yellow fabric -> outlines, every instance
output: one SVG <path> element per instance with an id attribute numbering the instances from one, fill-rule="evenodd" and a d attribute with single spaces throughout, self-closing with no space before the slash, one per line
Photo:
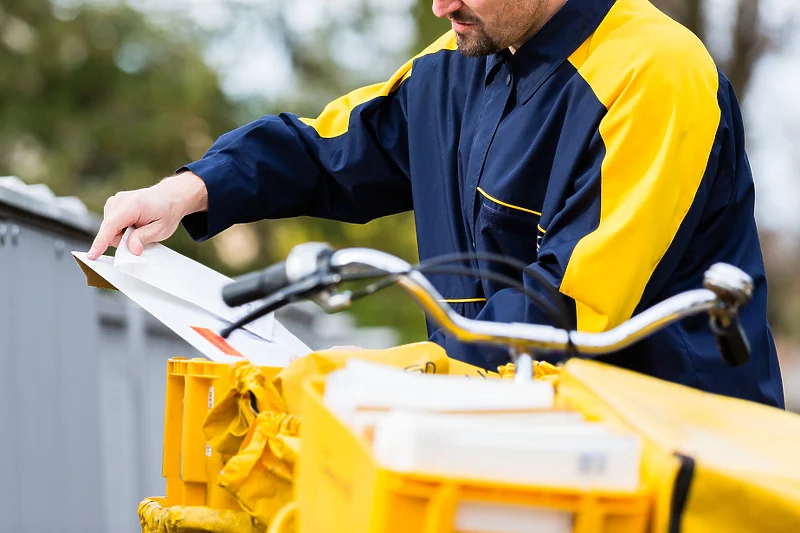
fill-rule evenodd
<path id="1" fill-rule="evenodd" d="M 631 316 L 653 272 L 670 245 L 693 201 L 706 169 L 721 115 L 717 99 L 718 73 L 711 57 L 695 36 L 658 11 L 646 0 L 618 0 L 595 32 L 569 59 L 608 110 L 600 125 L 600 134 L 605 144 L 606 154 L 601 167 L 601 207 L 599 227 L 578 242 L 565 271 L 560 291 L 576 300 L 578 330 L 599 332 L 616 326 Z"/>
<path id="2" fill-rule="evenodd" d="M 294 468 L 299 456 L 300 438 L 299 398 L 302 382 L 312 375 L 326 374 L 344 366 L 351 357 L 370 360 L 420 373 L 441 373 L 486 378 L 499 376 L 464 363 L 448 359 L 443 349 L 436 344 L 425 342 L 384 350 L 369 350 L 355 351 L 335 350 L 314 353 L 294 361 L 271 381 L 263 369 L 246 363 L 239 363 L 233 367 L 234 384 L 219 403 L 210 410 L 204 424 L 204 431 L 208 442 L 228 458 L 216 481 L 235 498 L 241 507 L 261 524 L 269 524 L 278 511 L 291 500 Z M 251 394 L 256 400 L 258 415 L 251 406 Z"/>
<path id="3" fill-rule="evenodd" d="M 500 377 L 498 373 L 485 370 L 481 368 L 453 359 L 449 359 L 448 368 L 449 366 L 447 374 L 459 376 L 480 378 L 493 379 L 497 379 Z"/>
<path id="4" fill-rule="evenodd" d="M 263 524 L 268 524 L 275 512 L 292 498 L 292 479 L 293 469 L 298 453 L 296 440 L 299 434 L 300 422 L 298 418 L 287 413 L 285 403 L 267 375 L 262 368 L 243 362 L 232 367 L 235 377 L 233 386 L 209 412 L 203 425 L 208 443 L 226 457 L 230 455 L 216 481 L 233 496 L 242 508 Z M 251 407 L 253 397 L 259 414 Z"/>
<path id="5" fill-rule="evenodd" d="M 560 407 L 581 410 L 587 417 L 640 434 L 644 440 L 643 480 L 656 494 L 652 532 L 669 533 L 674 483 L 679 464 L 675 454 L 679 453 L 695 460 L 695 469 L 680 525 L 681 533 L 720 531 L 728 533 L 800 531 L 800 416 L 750 402 L 713 395 L 600 363 L 573 359 L 566 364 L 557 386 L 557 400 Z"/>
<path id="6" fill-rule="evenodd" d="M 272 411 L 285 412 L 285 405 L 279 393 L 261 369 L 246 362 L 236 363 L 232 370 L 235 375 L 235 384 L 225 395 L 208 413 L 203 427 L 208 443 L 222 455 L 231 455 L 238 452 L 256 416 L 251 404 L 251 394 L 255 397 L 258 412 Z"/>
<path id="7" fill-rule="evenodd" d="M 535 380 L 552 381 L 557 380 L 561 373 L 561 369 L 547 362 L 534 361 L 533 375 Z M 515 377 L 516 368 L 514 363 L 509 363 L 498 369 L 499 375 L 501 379 L 514 379 Z"/>
<path id="8" fill-rule="evenodd" d="M 403 82 L 411 76 L 413 61 L 422 56 L 432 54 L 442 50 L 456 50 L 455 33 L 451 31 L 445 34 L 419 54 L 406 63 L 385 83 L 380 83 L 358 89 L 328 104 L 319 116 L 315 119 L 301 118 L 302 122 L 314 128 L 322 138 L 335 138 L 348 132 L 351 113 L 356 107 L 376 98 L 384 97 L 397 90 Z"/>
<path id="9" fill-rule="evenodd" d="M 180 506 L 166 507 L 166 500 L 159 498 L 147 498 L 139 504 L 138 513 L 143 533 L 262 533 L 266 530 L 253 521 L 246 513 L 228 510 L 218 510 L 205 507 L 186 507 Z"/>
<path id="10" fill-rule="evenodd" d="M 284 442 L 284 437 L 297 438 L 300 430 L 300 420 L 293 415 L 271 411 L 259 413 L 238 454 L 230 459 L 219 474 L 218 483 L 236 498 L 244 510 L 262 524 L 269 524 L 277 511 L 292 499 L 292 484 L 295 455 L 295 450 Z"/>
<path id="11" fill-rule="evenodd" d="M 268 533 L 293 533 L 297 528 L 296 524 L 297 508 L 297 501 L 292 501 L 279 510 L 271 524 L 267 532 Z"/>
<path id="12" fill-rule="evenodd" d="M 408 371 L 423 373 L 436 373 L 445 374 L 449 373 L 451 360 L 447 358 L 445 351 L 439 346 L 430 342 L 422 342 L 384 350 L 365 350 L 357 351 L 335 350 L 317 352 L 296 360 L 278 374 L 274 381 L 275 386 L 285 400 L 289 413 L 299 414 L 302 391 L 302 382 L 309 376 L 319 374 L 323 375 L 344 367 L 349 359 L 355 358 L 377 362 L 392 366 L 403 368 Z"/>

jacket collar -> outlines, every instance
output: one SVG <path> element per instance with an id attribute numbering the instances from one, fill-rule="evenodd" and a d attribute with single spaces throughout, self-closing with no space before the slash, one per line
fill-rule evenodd
<path id="1" fill-rule="evenodd" d="M 518 80 L 517 87 L 518 103 L 527 102 L 555 69 L 575 52 L 594 32 L 606 16 L 616 0 L 568 0 L 566 4 L 530 39 L 512 55 L 509 50 L 504 50 L 487 58 L 486 69 L 487 84 L 491 74 L 502 62 L 507 61 Z"/>

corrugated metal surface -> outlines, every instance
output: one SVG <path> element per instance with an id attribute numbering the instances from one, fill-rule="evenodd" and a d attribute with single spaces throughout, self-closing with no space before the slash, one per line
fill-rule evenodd
<path id="1" fill-rule="evenodd" d="M 96 461 L 101 455 L 100 375 L 99 354 L 95 348 L 99 334 L 94 291 L 86 290 L 82 274 L 67 262 L 75 262 L 65 251 L 70 246 L 86 245 L 68 232 L 54 233 L 13 220 L 0 220 L 15 237 L 0 245 L 3 303 L 0 318 L 6 329 L 2 335 L 5 345 L 0 361 L 0 374 L 3 380 L 0 401 L 3 407 L 0 423 L 3 446 L 10 448 L 0 453 L 11 475 L 0 481 L 0 500 L 4 506 L 2 530 L 24 533 L 44 533 L 62 530 L 67 523 L 75 531 L 101 531 L 106 519 L 103 509 L 98 509 L 99 518 L 81 511 L 87 503 L 96 505 L 101 502 L 104 488 L 101 467 Z"/>
<path id="2" fill-rule="evenodd" d="M 132 533 L 139 530 L 135 507 L 143 497 L 164 494 L 161 461 L 166 360 L 173 356 L 194 357 L 200 354 L 119 293 L 91 289 L 68 251 L 88 248 L 99 221 L 74 199 L 58 199 L 41 186 L 26 188 L 19 180 L 0 177 L 0 389 L 0 533 Z M 387 329 L 355 330 L 346 315 L 326 316 L 312 305 L 304 305 L 285 311 L 280 317 L 285 326 L 316 349 L 344 343 L 378 348 L 394 344 L 397 338 Z"/>

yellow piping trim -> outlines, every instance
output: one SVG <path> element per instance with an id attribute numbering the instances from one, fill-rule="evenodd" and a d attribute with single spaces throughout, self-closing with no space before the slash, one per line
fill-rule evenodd
<path id="1" fill-rule="evenodd" d="M 496 203 L 512 209 L 527 212 L 538 216 L 542 216 L 540 212 L 535 211 L 525 208 L 513 205 L 502 201 L 491 196 L 487 193 L 480 187 L 477 187 L 478 192 L 490 200 Z"/>
<path id="2" fill-rule="evenodd" d="M 542 232 L 544 234 L 546 234 L 546 230 L 545 229 L 540 226 L 542 225 L 537 225 L 538 230 Z"/>
<path id="3" fill-rule="evenodd" d="M 475 303 L 486 302 L 486 298 L 469 298 L 467 299 L 448 299 L 442 300 L 442 302 L 451 304 L 454 303 Z"/>
<path id="4" fill-rule="evenodd" d="M 457 50 L 454 31 L 449 31 L 419 54 L 404 64 L 388 81 L 360 88 L 329 103 L 316 119 L 300 118 L 300 121 L 316 130 L 320 137 L 328 139 L 338 137 L 348 132 L 350 117 L 355 108 L 374 99 L 387 96 L 398 89 L 411 75 L 413 63 L 417 58 L 444 50 Z"/>

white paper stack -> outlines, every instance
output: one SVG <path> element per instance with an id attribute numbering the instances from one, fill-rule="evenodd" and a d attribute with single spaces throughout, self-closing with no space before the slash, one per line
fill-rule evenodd
<path id="1" fill-rule="evenodd" d="M 468 412 L 448 412 L 441 417 L 444 423 L 456 420 L 463 420 L 467 423 L 476 425 L 486 431 L 492 431 L 499 427 L 502 428 L 510 425 L 514 427 L 543 426 L 559 426 L 579 424 L 584 422 L 584 418 L 580 413 L 569 411 L 557 411 L 534 410 L 530 411 L 486 412 L 482 413 Z M 405 410 L 363 410 L 356 410 L 351 420 L 350 427 L 358 434 L 368 435 L 371 440 L 374 436 L 375 428 L 381 423 L 391 423 L 391 417 L 397 413 L 410 413 Z"/>
<path id="2" fill-rule="evenodd" d="M 583 490 L 636 491 L 639 485 L 640 441 L 636 436 L 611 434 L 601 423 L 534 424 L 520 425 L 500 421 L 486 424 L 482 416 L 454 417 L 444 415 L 402 412 L 393 412 L 374 426 L 373 453 L 377 462 L 392 470 L 410 473 L 422 473 L 453 478 L 476 479 L 497 482 Z"/>
<path id="3" fill-rule="evenodd" d="M 371 436 L 375 460 L 390 470 L 473 480 L 585 490 L 635 491 L 639 488 L 641 453 L 639 436 L 612 433 L 604 424 L 588 422 L 578 412 L 554 411 L 554 389 L 548 381 L 520 385 L 511 381 L 466 379 L 462 377 L 413 374 L 375 363 L 352 361 L 345 368 L 330 375 L 326 384 L 325 403 L 339 418 L 358 432 L 365 432 Z"/>
<path id="4" fill-rule="evenodd" d="M 457 505 L 453 531 L 468 533 L 572 533 L 574 529 L 574 513 L 567 511 L 524 505 L 507 504 L 492 502 L 470 501 L 462 501 Z"/>
<path id="5" fill-rule="evenodd" d="M 459 376 L 420 374 L 410 373 L 388 366 L 361 360 L 351 360 L 344 369 L 331 373 L 327 378 L 324 400 L 328 408 L 346 423 L 352 425 L 355 415 L 360 411 L 402 410 L 428 412 L 513 412 L 552 409 L 554 402 L 554 387 L 548 382 L 534 382 L 521 387 L 509 381 L 468 379 Z"/>

